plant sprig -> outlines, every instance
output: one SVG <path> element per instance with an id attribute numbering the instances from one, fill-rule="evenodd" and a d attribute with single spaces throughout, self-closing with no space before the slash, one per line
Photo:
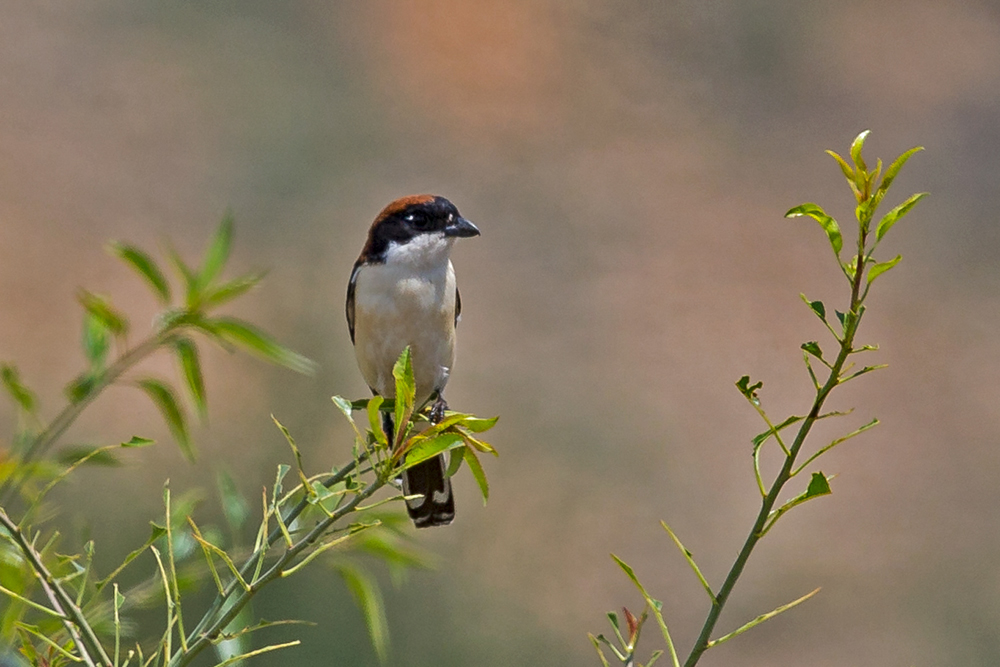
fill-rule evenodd
<path id="1" fill-rule="evenodd" d="M 871 345 L 856 346 L 855 339 L 866 309 L 865 302 L 874 281 L 900 263 L 901 255 L 885 261 L 875 260 L 875 253 L 884 237 L 927 193 L 913 194 L 875 221 L 876 212 L 903 166 L 920 148 L 914 148 L 900 155 L 882 174 L 882 160 L 878 160 L 874 169 L 869 169 L 861 153 L 870 131 L 864 131 L 850 144 L 849 161 L 833 151 L 827 151 L 838 163 L 855 198 L 856 250 L 846 261 L 842 256 L 844 239 L 840 224 L 819 205 L 809 202 L 788 210 L 786 217 L 809 217 L 817 222 L 825 233 L 840 270 L 849 283 L 850 295 L 844 312 L 834 310 L 835 321 L 829 320 L 824 302 L 801 298 L 823 323 L 836 342 L 837 353 L 828 358 L 816 340 L 802 343 L 803 357 L 815 394 L 807 413 L 776 421 L 768 417 L 759 395 L 764 383 L 742 376 L 735 386 L 768 427 L 752 439 L 754 476 L 761 495 L 761 507 L 739 553 L 718 590 L 712 587 L 689 552 L 670 528 L 662 524 L 699 579 L 711 600 L 708 614 L 687 658 L 681 663 L 662 613 L 662 603 L 649 596 L 631 567 L 615 556 L 613 557 L 645 599 L 647 608 L 657 619 L 674 667 L 695 667 L 704 652 L 797 605 L 816 594 L 818 589 L 756 618 L 717 639 L 712 638 L 718 620 L 756 545 L 789 511 L 813 499 L 832 493 L 829 476 L 820 471 L 810 471 L 809 481 L 801 492 L 782 502 L 785 485 L 836 446 L 874 427 L 879 422 L 875 418 L 845 435 L 819 447 L 808 455 L 802 452 L 814 424 L 824 418 L 845 416 L 850 412 L 823 412 L 823 407 L 832 391 L 838 386 L 885 365 L 864 366 L 858 371 L 848 362 L 851 356 L 878 349 Z M 634 660 L 635 641 L 621 641 L 618 649 L 601 636 L 590 637 L 604 666 L 609 665 L 600 645 L 609 646 L 624 665 Z M 760 462 L 764 448 L 771 440 L 776 444 L 772 454 L 778 456 L 782 466 L 769 485 L 763 481 Z M 794 437 L 788 440 L 781 433 L 797 425 Z M 812 361 L 820 362 L 827 372 L 818 375 Z M 647 617 L 644 611 L 638 626 Z"/>

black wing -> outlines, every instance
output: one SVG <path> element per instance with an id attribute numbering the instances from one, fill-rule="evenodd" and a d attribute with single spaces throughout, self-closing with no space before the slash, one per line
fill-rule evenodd
<path id="1" fill-rule="evenodd" d="M 355 265 L 350 278 L 347 292 L 346 303 L 346 317 L 349 329 L 351 340 L 353 345 L 355 338 L 355 292 L 357 280 L 362 264 L 359 260 Z"/>
<path id="2" fill-rule="evenodd" d="M 458 322 L 460 321 L 462 308 L 460 292 L 456 285 L 455 312 L 454 321 L 457 328 Z M 350 319 L 353 319 L 353 315 L 352 315 Z M 353 329 L 353 323 L 352 325 L 352 331 Z"/>

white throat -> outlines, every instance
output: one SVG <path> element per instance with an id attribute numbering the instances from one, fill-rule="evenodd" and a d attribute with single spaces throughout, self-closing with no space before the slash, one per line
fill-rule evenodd
<path id="1" fill-rule="evenodd" d="M 448 264 L 451 251 L 455 238 L 445 236 L 443 232 L 419 234 L 404 243 L 390 242 L 385 254 L 385 264 L 402 269 L 408 268 L 416 272 L 421 272 L 436 269 L 444 269 Z"/>

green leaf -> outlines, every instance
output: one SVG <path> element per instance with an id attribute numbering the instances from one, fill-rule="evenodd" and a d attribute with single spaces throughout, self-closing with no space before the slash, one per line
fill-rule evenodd
<path id="1" fill-rule="evenodd" d="M 843 240 L 839 225 L 835 219 L 830 216 L 819 206 L 813 203 L 806 203 L 789 210 L 785 215 L 786 218 L 806 216 L 810 217 L 817 221 L 824 230 L 835 253 L 838 258 L 843 245 Z"/>
<path id="2" fill-rule="evenodd" d="M 313 374 L 316 364 L 307 358 L 279 344 L 267 334 L 249 323 L 235 318 L 221 317 L 207 321 L 205 328 L 222 340 L 270 362 L 304 374 Z"/>
<path id="3" fill-rule="evenodd" d="M 21 380 L 17 368 L 11 365 L 3 364 L 0 368 L 0 380 L 9 394 L 18 406 L 27 414 L 34 414 L 37 406 L 37 400 L 33 392 L 24 385 Z"/>
<path id="4" fill-rule="evenodd" d="M 85 464 L 107 467 L 117 467 L 121 465 L 121 461 L 109 451 L 102 451 L 104 448 L 87 445 L 71 445 L 60 450 L 58 457 L 59 462 L 64 465 L 72 465 L 86 459 Z"/>
<path id="5" fill-rule="evenodd" d="M 185 457 L 192 463 L 195 459 L 195 455 L 184 415 L 176 399 L 175 394 L 169 386 L 159 380 L 150 378 L 138 381 L 137 386 L 145 392 L 160 411 L 170 431 Z"/>
<path id="6" fill-rule="evenodd" d="M 853 185 L 855 180 L 854 169 L 848 164 L 846 160 L 837 153 L 831 150 L 824 151 L 836 160 L 848 182 Z"/>
<path id="7" fill-rule="evenodd" d="M 886 171 L 882 182 L 878 188 L 876 195 L 878 201 L 881 201 L 882 197 L 886 194 L 892 183 L 905 163 L 917 152 L 924 150 L 924 147 L 916 147 L 907 151 L 898 157 L 889 167 Z"/>
<path id="8" fill-rule="evenodd" d="M 734 631 L 708 643 L 708 648 L 712 648 L 721 644 L 784 612 L 807 600 L 818 593 L 822 589 L 816 588 L 815 590 L 791 602 L 781 606 L 765 614 L 759 616 Z"/>
<path id="9" fill-rule="evenodd" d="M 227 470 L 223 469 L 217 475 L 217 483 L 223 511 L 226 521 L 233 533 L 237 534 L 250 515 L 250 506 L 238 489 L 232 477 Z"/>
<path id="10" fill-rule="evenodd" d="M 473 433 L 479 433 L 487 431 L 493 428 L 496 424 L 499 418 L 499 416 L 491 418 L 478 418 L 469 416 L 460 421 L 459 424 Z"/>
<path id="11" fill-rule="evenodd" d="M 96 587 L 98 592 L 105 586 L 114 579 L 134 560 L 153 544 L 167 533 L 166 528 L 150 521 L 151 531 L 150 536 L 142 546 L 128 554 L 122 563 L 110 574 L 104 579 L 96 582 Z"/>
<path id="12" fill-rule="evenodd" d="M 875 264 L 868 270 L 867 281 L 870 284 L 880 275 L 891 269 L 902 260 L 902 255 L 898 255 L 894 259 L 884 262 Z"/>
<path id="13" fill-rule="evenodd" d="M 899 205 L 889 211 L 879 222 L 876 229 L 876 236 L 879 241 L 885 236 L 895 223 L 907 214 L 921 199 L 929 194 L 925 192 L 915 194 Z"/>
<path id="14" fill-rule="evenodd" d="M 121 259 L 138 273 L 154 290 L 161 302 L 165 304 L 170 302 L 170 289 L 169 284 L 164 275 L 156 263 L 148 254 L 136 247 L 113 240 L 108 247 L 110 252 Z"/>
<path id="15" fill-rule="evenodd" d="M 89 312 L 85 312 L 84 317 L 82 335 L 82 344 L 85 355 L 90 364 L 92 369 L 98 370 L 104 367 L 105 361 L 110 348 L 110 333 L 103 321 Z"/>
<path id="16" fill-rule="evenodd" d="M 126 318 L 110 305 L 110 301 L 106 298 L 81 289 L 78 295 L 78 299 L 85 309 L 89 313 L 99 320 L 114 336 L 122 336 L 128 332 L 128 322 Z"/>
<path id="17" fill-rule="evenodd" d="M 865 140 L 870 133 L 870 130 L 865 130 L 858 135 L 851 144 L 850 153 L 852 160 L 857 168 L 857 172 L 862 172 L 867 176 L 867 167 L 862 156 L 862 152 Z"/>
<path id="18" fill-rule="evenodd" d="M 181 277 L 185 286 L 185 303 L 188 308 L 193 309 L 198 306 L 200 297 L 198 278 L 192 269 L 182 260 L 177 252 L 172 248 L 168 250 L 168 257 L 177 274 Z"/>
<path id="19" fill-rule="evenodd" d="M 821 472 L 812 473 L 811 479 L 806 491 L 801 497 L 802 501 L 808 500 L 812 498 L 832 493 L 828 478 Z"/>
<path id="20" fill-rule="evenodd" d="M 216 287 L 206 290 L 202 298 L 202 303 L 207 307 L 215 307 L 224 304 L 237 298 L 250 290 L 260 283 L 265 276 L 267 272 L 260 272 L 253 274 L 249 274 L 221 284 Z"/>
<path id="21" fill-rule="evenodd" d="M 805 417 L 797 415 L 792 415 L 784 420 L 780 423 L 774 426 L 773 430 L 769 429 L 759 434 L 752 438 L 752 442 L 755 448 L 764 443 L 767 439 L 791 425 L 803 420 Z"/>
<path id="22" fill-rule="evenodd" d="M 145 438 L 138 436 L 133 436 L 129 441 L 121 443 L 121 446 L 126 448 L 135 447 L 143 447 L 151 445 L 155 443 L 155 440 Z"/>
<path id="23" fill-rule="evenodd" d="M 381 416 L 379 413 L 379 407 L 382 401 L 382 397 L 376 395 L 369 401 L 367 411 L 369 422 L 369 427 L 377 442 L 383 446 L 388 446 L 388 434 L 384 432 Z"/>
<path id="24" fill-rule="evenodd" d="M 388 627 L 383 600 L 376 581 L 367 571 L 352 563 L 341 561 L 335 567 L 342 577 L 361 611 L 365 621 L 375 651 L 380 661 L 384 663 L 387 658 L 389 642 Z"/>
<path id="25" fill-rule="evenodd" d="M 762 388 L 763 384 L 762 382 L 758 382 L 750 386 L 750 378 L 748 375 L 744 375 L 735 383 L 740 392 L 746 397 L 751 400 L 755 398 L 757 389 Z"/>
<path id="26" fill-rule="evenodd" d="M 198 276 L 197 281 L 201 290 L 209 286 L 221 271 L 228 259 L 231 245 L 233 229 L 233 217 L 231 211 L 227 211 L 224 216 L 212 240 L 204 258 L 201 270 Z"/>
<path id="27" fill-rule="evenodd" d="M 800 294 L 801 298 L 820 319 L 824 321 L 826 315 L 825 306 L 822 301 L 810 301 L 804 294 Z"/>
<path id="28" fill-rule="evenodd" d="M 823 361 L 822 351 L 817 341 L 809 341 L 801 345 L 801 349 L 805 351 Z"/>
<path id="29" fill-rule="evenodd" d="M 76 403 L 88 397 L 93 390 L 97 382 L 97 378 L 89 373 L 84 373 L 68 383 L 64 390 L 66 395 L 72 403 Z"/>
<path id="30" fill-rule="evenodd" d="M 199 417 L 204 421 L 207 416 L 207 407 L 205 386 L 197 348 L 194 342 L 190 338 L 182 337 L 174 341 L 173 346 L 180 364 L 182 375 Z"/>
<path id="31" fill-rule="evenodd" d="M 462 434 L 451 432 L 447 432 L 432 437 L 418 440 L 414 437 L 415 444 L 406 451 L 405 464 L 404 469 L 412 467 L 421 462 L 432 458 L 443 452 L 458 448 L 466 444 Z"/>
<path id="32" fill-rule="evenodd" d="M 462 457 L 470 469 L 478 485 L 484 501 L 485 506 L 489 496 L 489 487 L 487 478 L 479 460 L 472 447 L 465 446 L 462 452 Z"/>
<path id="33" fill-rule="evenodd" d="M 396 400 L 394 407 L 395 422 L 398 430 L 402 431 L 409 420 L 414 408 L 415 392 L 415 383 L 411 351 L 408 345 L 399 356 L 393 367 L 393 376 L 395 380 Z"/>

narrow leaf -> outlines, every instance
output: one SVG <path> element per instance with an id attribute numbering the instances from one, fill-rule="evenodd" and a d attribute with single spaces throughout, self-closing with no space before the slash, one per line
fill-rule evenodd
<path id="1" fill-rule="evenodd" d="M 807 203 L 791 209 L 785 214 L 786 218 L 806 216 L 810 217 L 817 221 L 823 229 L 826 234 L 833 249 L 838 258 L 843 245 L 843 240 L 839 225 L 835 219 L 830 216 L 819 206 L 813 203 Z"/>
<path id="2" fill-rule="evenodd" d="M 916 153 L 923 150 L 923 147 L 916 147 L 907 151 L 898 157 L 888 168 L 877 192 L 879 201 L 885 195 L 894 180 L 905 163 Z"/>
<path id="3" fill-rule="evenodd" d="M 117 336 L 124 335 L 128 330 L 128 320 L 113 307 L 108 299 L 85 290 L 81 290 L 78 294 L 78 300 L 88 312 L 96 318 L 113 334 Z"/>
<path id="4" fill-rule="evenodd" d="M 104 367 L 105 360 L 110 348 L 110 332 L 105 323 L 90 312 L 85 312 L 84 317 L 82 335 L 82 346 L 86 357 L 94 371 L 98 371 Z"/>
<path id="5" fill-rule="evenodd" d="M 857 171 L 867 174 L 867 167 L 863 159 L 862 154 L 864 144 L 867 137 L 870 133 L 870 130 L 865 130 L 858 135 L 851 144 L 850 153 L 852 159 L 857 168 Z"/>
<path id="6" fill-rule="evenodd" d="M 139 447 L 144 447 L 149 445 L 154 444 L 154 440 L 145 438 L 138 436 L 133 436 L 129 441 L 121 443 L 121 446 L 126 448 Z"/>
<path id="7" fill-rule="evenodd" d="M 466 463 L 470 469 L 478 485 L 483 498 L 484 505 L 486 505 L 489 495 L 489 487 L 487 478 L 479 460 L 472 448 L 467 446 L 462 450 L 462 458 Z"/>
<path id="8" fill-rule="evenodd" d="M 394 409 L 395 423 L 397 427 L 397 438 L 401 438 L 414 408 L 415 392 L 415 384 L 411 350 L 408 345 L 402 352 L 395 363 L 393 369 L 393 376 L 395 380 L 396 398 Z"/>
<path id="9" fill-rule="evenodd" d="M 223 340 L 265 360 L 304 374 L 310 374 L 314 372 L 315 366 L 314 362 L 299 354 L 281 345 L 268 335 L 247 322 L 233 318 L 223 317 L 210 320 L 208 324 L 216 335 Z"/>
<path id="10" fill-rule="evenodd" d="M 405 459 L 405 469 L 432 458 L 443 452 L 458 448 L 465 444 L 465 440 L 461 434 L 453 432 L 447 432 L 430 438 L 418 440 L 414 445 L 407 447 Z"/>
<path id="11" fill-rule="evenodd" d="M 58 461 L 64 465 L 73 465 L 81 462 L 91 465 L 107 467 L 117 467 L 121 465 L 121 461 L 105 448 L 85 445 L 78 445 L 64 448 L 58 453 Z"/>
<path id="12" fill-rule="evenodd" d="M 207 408 L 205 386 L 197 348 L 194 342 L 190 338 L 182 337 L 175 340 L 173 344 L 187 388 L 199 417 L 204 421 L 207 417 Z"/>
<path id="13" fill-rule="evenodd" d="M 891 269 L 902 260 L 902 255 L 898 255 L 894 259 L 884 262 L 875 264 L 868 270 L 867 281 L 870 284 L 880 275 Z"/>
<path id="14" fill-rule="evenodd" d="M 374 648 L 380 661 L 384 663 L 387 659 L 389 642 L 388 627 L 383 600 L 376 581 L 368 572 L 350 563 L 342 562 L 337 564 L 336 569 L 344 580 L 362 613 Z"/>
<path id="15" fill-rule="evenodd" d="M 137 382 L 138 387 L 144 391 L 160 411 L 171 433 L 187 459 L 193 462 L 196 458 L 184 415 L 176 399 L 174 392 L 162 381 L 151 378 L 147 378 Z"/>
<path id="16" fill-rule="evenodd" d="M 713 604 L 717 601 L 714 592 L 694 560 L 691 552 L 685 548 L 679 539 L 669 526 L 662 520 L 661 524 L 679 549 L 696 575 Z"/>
<path id="17" fill-rule="evenodd" d="M 142 546 L 128 554 L 122 563 L 110 574 L 104 579 L 96 583 L 96 587 L 98 592 L 111 581 L 115 579 L 128 565 L 159 539 L 166 534 L 166 528 L 150 521 L 151 531 L 150 536 Z"/>
<path id="18" fill-rule="evenodd" d="M 736 630 L 726 635 L 708 643 L 709 648 L 719 645 L 774 617 L 781 613 L 798 605 L 807 600 L 819 592 L 822 589 L 818 588 L 798 599 L 777 608 L 772 611 L 757 617 L 748 623 Z"/>
<path id="19" fill-rule="evenodd" d="M 0 380 L 2 380 L 3 386 L 18 406 L 27 414 L 34 414 L 37 406 L 37 401 L 33 392 L 22 383 L 18 370 L 14 366 L 5 364 L 0 367 Z"/>
<path id="20" fill-rule="evenodd" d="M 198 284 L 202 290 L 211 284 L 221 271 L 228 259 L 231 245 L 233 228 L 233 217 L 231 211 L 227 211 L 224 216 L 211 242 L 204 258 L 201 270 L 198 276 Z"/>
<path id="21" fill-rule="evenodd" d="M 912 195 L 902 203 L 889 211 L 879 222 L 876 229 L 876 236 L 879 241 L 884 237 L 896 222 L 902 218 L 923 198 L 930 193 L 924 192 Z"/>
<path id="22" fill-rule="evenodd" d="M 840 167 L 846 179 L 853 185 L 855 180 L 854 169 L 848 164 L 846 160 L 833 150 L 827 150 L 826 153 L 835 159 Z"/>
<path id="23" fill-rule="evenodd" d="M 170 300 L 170 289 L 168 281 L 156 263 L 148 254 L 136 247 L 113 240 L 108 247 L 110 252 L 121 259 L 140 275 L 152 288 L 162 303 L 167 304 Z"/>
<path id="24" fill-rule="evenodd" d="M 375 396 L 369 402 L 367 412 L 370 429 L 375 438 L 376 442 L 384 446 L 388 446 L 387 433 L 384 432 L 382 420 L 379 409 L 382 401 L 382 396 Z"/>
<path id="25" fill-rule="evenodd" d="M 207 289 L 203 295 L 202 302 L 206 307 L 215 307 L 231 301 L 246 293 L 260 283 L 267 272 L 258 272 L 260 273 L 249 274 Z"/>

